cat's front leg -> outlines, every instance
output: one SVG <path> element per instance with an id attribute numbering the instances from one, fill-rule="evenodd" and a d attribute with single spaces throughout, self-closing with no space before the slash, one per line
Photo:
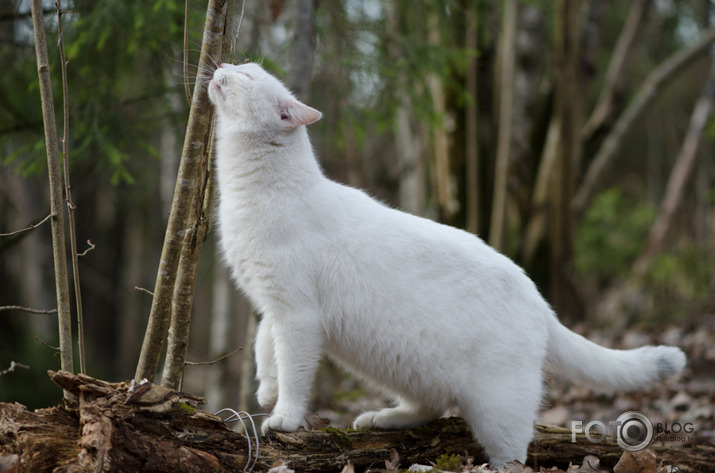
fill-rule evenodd
<path id="1" fill-rule="evenodd" d="M 272 331 L 272 318 L 263 316 L 257 330 L 255 346 L 256 366 L 257 366 L 256 377 L 259 383 L 257 394 L 257 399 L 260 406 L 266 409 L 270 408 L 276 401 L 278 397 L 277 366 L 276 367 L 274 341 Z"/>
<path id="2" fill-rule="evenodd" d="M 271 430 L 284 431 L 296 431 L 302 423 L 310 394 L 311 388 L 321 355 L 323 343 L 322 327 L 315 312 L 299 313 L 281 315 L 272 321 L 272 331 L 274 342 L 278 387 L 278 398 L 271 416 L 263 423 L 263 430 L 264 434 Z"/>

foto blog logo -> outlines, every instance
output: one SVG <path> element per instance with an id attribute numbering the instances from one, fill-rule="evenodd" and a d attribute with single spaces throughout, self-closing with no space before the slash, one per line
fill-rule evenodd
<path id="1" fill-rule="evenodd" d="M 572 421 L 571 425 L 572 435 L 572 442 L 576 442 L 577 434 L 583 434 L 590 442 L 597 443 L 604 441 L 611 434 L 615 442 L 623 449 L 634 452 L 642 450 L 649 446 L 657 433 L 659 440 L 684 442 L 691 441 L 693 437 L 685 434 L 693 434 L 694 428 L 693 423 L 659 423 L 655 424 L 641 412 L 633 411 L 627 411 L 622 414 L 614 421 L 609 421 L 608 424 L 597 420 L 593 420 L 585 424 L 581 421 Z"/>

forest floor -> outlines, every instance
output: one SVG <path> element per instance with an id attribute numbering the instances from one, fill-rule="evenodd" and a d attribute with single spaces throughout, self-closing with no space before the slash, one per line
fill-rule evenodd
<path id="1" fill-rule="evenodd" d="M 688 363 L 683 373 L 666 382 L 657 384 L 645 389 L 631 393 L 621 392 L 610 394 L 595 393 L 583 387 L 551 376 L 546 385 L 544 403 L 538 422 L 572 429 L 572 422 L 581 422 L 582 427 L 592 421 L 598 421 L 607 425 L 625 412 L 634 411 L 644 413 L 652 422 L 655 433 L 652 446 L 663 445 L 675 447 L 688 444 L 715 445 L 715 315 L 705 315 L 677 325 L 673 324 L 657 327 L 634 327 L 619 333 L 576 326 L 575 331 L 600 344 L 614 348 L 623 349 L 635 348 L 640 346 L 665 344 L 681 347 L 687 355 Z M 368 395 L 364 396 L 350 393 L 350 380 L 343 396 L 338 396 L 324 409 L 318 411 L 319 416 L 329 419 L 335 427 L 348 427 L 355 413 L 384 406 L 384 400 Z M 660 469 L 642 469 L 625 467 L 615 470 L 622 473 L 660 471 Z M 591 469 L 579 470 L 584 459 L 573 458 L 573 471 L 601 471 Z M 463 471 L 489 471 L 478 466 L 462 464 Z M 515 467 L 514 472 L 531 471 Z M 447 414 L 454 415 L 460 414 L 455 410 Z"/>

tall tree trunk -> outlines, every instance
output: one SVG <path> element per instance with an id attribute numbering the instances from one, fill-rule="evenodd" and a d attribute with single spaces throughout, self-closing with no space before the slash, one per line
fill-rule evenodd
<path id="1" fill-rule="evenodd" d="M 434 185 L 440 214 L 444 220 L 449 220 L 459 209 L 459 203 L 456 197 L 456 191 L 453 178 L 450 171 L 449 143 L 450 139 L 446 121 L 447 117 L 447 101 L 444 84 L 445 78 L 440 77 L 435 73 L 429 73 L 426 80 L 432 100 L 434 113 L 440 121 L 432 130 L 434 157 Z M 440 29 L 440 11 L 429 11 L 427 19 L 427 30 L 428 42 L 433 45 L 439 45 L 442 40 Z"/>
<path id="2" fill-rule="evenodd" d="M 499 68 L 496 82 L 499 88 L 498 101 L 499 113 L 498 134 L 491 219 L 491 226 L 489 236 L 489 244 L 497 250 L 504 250 L 506 244 L 508 183 L 510 163 L 512 148 L 513 110 L 515 79 L 516 43 L 518 12 L 518 4 L 516 0 L 506 0 L 503 5 L 502 32 L 499 45 Z"/>
<path id="3" fill-rule="evenodd" d="M 580 95 L 579 86 L 580 2 L 576 0 L 560 0 L 557 5 L 555 60 L 556 81 L 555 112 L 559 117 L 559 139 L 556 152 L 556 164 L 554 170 L 550 215 L 549 248 L 550 302 L 562 313 L 575 313 L 575 308 L 569 272 L 571 263 L 573 243 L 573 232 L 571 216 L 571 202 L 575 186 L 575 163 L 579 162 L 580 148 Z"/>
<path id="4" fill-rule="evenodd" d="M 173 389 L 179 389 L 187 357 L 195 282 L 198 269 L 200 252 L 209 230 L 211 212 L 214 207 L 212 203 L 212 181 L 209 176 L 213 154 L 212 130 L 213 112 L 211 107 L 208 116 L 209 126 L 205 133 L 198 173 L 198 187 L 193 199 L 187 221 L 189 225 L 184 240 L 174 290 L 165 365 L 161 385 Z M 212 19 L 213 27 L 222 26 L 223 33 L 232 31 L 232 22 L 235 0 L 228 0 L 221 10 L 222 16 Z M 230 35 L 222 34 L 218 51 L 214 51 L 211 57 L 220 62 L 230 49 Z M 204 99 L 208 102 L 207 81 L 205 81 L 200 93 L 205 95 Z M 209 31 L 209 17 L 213 13 L 210 4 L 204 32 Z"/>
<path id="5" fill-rule="evenodd" d="M 466 7 L 466 22 L 465 45 L 470 56 L 466 71 L 465 88 L 471 100 L 466 106 L 465 111 L 466 118 L 465 129 L 466 134 L 465 141 L 466 187 L 465 197 L 466 203 L 466 229 L 475 234 L 479 234 L 480 220 L 479 150 L 478 125 L 478 63 L 477 59 L 478 43 L 478 8 L 475 2 L 468 1 Z"/>
<path id="6" fill-rule="evenodd" d="M 39 80 L 45 137 L 51 205 L 51 228 L 59 329 L 60 353 L 61 366 L 64 371 L 74 372 L 73 363 L 72 337 L 68 275 L 66 256 L 65 232 L 59 151 L 49 66 L 42 4 L 41 0 L 31 0 L 31 10 L 33 23 L 35 48 Z M 70 395 L 65 390 L 65 398 Z"/>
<path id="7" fill-rule="evenodd" d="M 295 4 L 296 13 L 295 11 L 294 38 L 292 52 L 292 61 L 290 74 L 288 80 L 289 86 L 300 100 L 306 100 L 308 96 L 310 83 L 312 75 L 314 42 L 314 29 L 313 25 L 314 9 L 314 0 L 297 0 Z"/>
<path id="8" fill-rule="evenodd" d="M 627 67 L 630 63 L 629 59 L 648 15 L 652 0 L 635 0 L 632 4 L 627 18 L 617 41 L 605 75 L 603 87 L 593 111 L 582 130 L 582 141 L 589 141 L 593 138 L 597 131 L 613 120 L 620 111 L 621 105 L 625 98 L 625 90 L 629 76 L 627 72 Z"/>
<path id="9" fill-rule="evenodd" d="M 191 231 L 195 222 L 189 221 L 190 213 L 197 208 L 193 204 L 203 182 L 200 175 L 206 168 L 205 148 L 208 143 L 208 134 L 212 117 L 212 109 L 207 92 L 208 72 L 212 67 L 211 58 L 220 58 L 227 6 L 228 0 L 210 0 L 208 5 L 201 53 L 198 69 L 201 75 L 197 78 L 174 196 L 160 261 L 149 320 L 135 376 L 138 381 L 143 378 L 154 379 L 158 366 L 161 349 L 169 323 L 180 260 L 187 233 L 195 234 Z"/>

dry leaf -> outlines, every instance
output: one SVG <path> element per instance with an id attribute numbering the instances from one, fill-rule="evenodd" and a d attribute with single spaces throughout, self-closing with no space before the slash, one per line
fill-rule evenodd
<path id="1" fill-rule="evenodd" d="M 657 458 L 655 454 L 652 450 L 648 449 L 636 452 L 624 451 L 614 469 L 614 473 L 655 473 L 658 471 Z"/>
<path id="2" fill-rule="evenodd" d="M 319 430 L 324 428 L 330 425 L 330 420 L 326 418 L 321 417 L 320 415 L 316 413 L 311 416 L 309 423 L 311 430 Z"/>
<path id="3" fill-rule="evenodd" d="M 20 457 L 16 454 L 12 454 L 8 455 L 4 455 L 0 456 L 0 473 L 18 473 L 20 466 Z"/>
<path id="4" fill-rule="evenodd" d="M 351 463 L 347 463 L 343 468 L 341 472 L 342 473 L 355 473 L 355 469 L 353 464 Z"/>
<path id="5" fill-rule="evenodd" d="M 505 471 L 509 473 L 534 473 L 533 469 L 529 467 L 524 465 L 518 461 L 513 461 L 507 463 L 501 471 Z"/>
<path id="6" fill-rule="evenodd" d="M 396 450 L 393 447 L 390 451 L 390 460 L 385 460 L 385 466 L 386 470 L 390 473 L 399 473 L 399 467 L 400 463 L 399 460 L 399 456 Z"/>

